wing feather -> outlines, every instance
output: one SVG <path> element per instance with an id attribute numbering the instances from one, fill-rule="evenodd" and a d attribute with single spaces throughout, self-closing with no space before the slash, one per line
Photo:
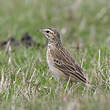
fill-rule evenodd
<path id="1" fill-rule="evenodd" d="M 53 57 L 53 62 L 55 67 L 61 71 L 66 75 L 69 77 L 72 77 L 85 83 L 87 83 L 87 81 L 84 74 L 82 69 L 75 61 L 71 56 L 64 48 L 62 49 L 57 49 L 57 47 L 55 51 L 51 50 L 50 51 Z"/>

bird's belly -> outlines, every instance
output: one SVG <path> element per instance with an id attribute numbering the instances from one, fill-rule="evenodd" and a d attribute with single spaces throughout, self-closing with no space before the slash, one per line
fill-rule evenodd
<path id="1" fill-rule="evenodd" d="M 54 76 L 55 78 L 59 80 L 60 78 L 64 78 L 65 79 L 66 78 L 65 74 L 52 65 L 49 61 L 48 64 L 50 70 Z"/>
<path id="2" fill-rule="evenodd" d="M 53 56 L 52 58 L 51 53 L 50 55 L 48 50 L 47 53 L 47 62 L 50 70 L 56 79 L 57 77 L 58 81 L 61 77 L 64 78 L 65 78 L 65 77 L 64 73 L 57 69 L 54 65 L 53 60 Z"/>

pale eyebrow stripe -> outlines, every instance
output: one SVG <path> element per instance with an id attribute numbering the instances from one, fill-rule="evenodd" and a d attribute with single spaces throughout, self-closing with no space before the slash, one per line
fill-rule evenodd
<path id="1" fill-rule="evenodd" d="M 47 29 L 48 32 L 49 30 L 52 34 L 54 32 L 50 29 Z"/>

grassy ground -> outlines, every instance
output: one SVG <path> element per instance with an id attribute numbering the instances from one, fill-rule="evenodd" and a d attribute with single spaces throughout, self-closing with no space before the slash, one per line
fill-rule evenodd
<path id="1" fill-rule="evenodd" d="M 65 46 L 72 54 L 83 68 L 89 79 L 93 84 L 101 88 L 95 91 L 88 89 L 80 83 L 78 83 L 71 87 L 64 80 L 61 85 L 61 83 L 53 78 L 52 74 L 49 73 L 45 55 L 47 49 L 41 47 L 37 48 L 33 47 L 29 48 L 26 48 L 22 46 L 13 49 L 7 53 L 2 49 L 0 51 L 0 110 L 63 110 L 110 110 L 110 1 L 108 0 L 60 0 L 6 0 L 0 0 L 0 40 L 7 39 L 10 35 L 15 37 L 18 40 L 20 40 L 22 35 L 26 32 L 30 33 L 33 37 L 34 40 L 42 45 L 46 44 L 46 39 L 38 32 L 36 32 L 37 29 L 49 27 L 49 26 L 57 28 L 61 34 L 63 43 Z"/>

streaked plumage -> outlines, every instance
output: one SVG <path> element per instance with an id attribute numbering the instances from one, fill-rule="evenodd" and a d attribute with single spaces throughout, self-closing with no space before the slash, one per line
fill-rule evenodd
<path id="1" fill-rule="evenodd" d="M 71 79 L 69 80 L 71 81 L 82 81 L 82 82 L 87 84 L 90 85 L 90 83 L 88 82 L 82 69 L 73 58 L 67 50 L 63 47 L 60 39 L 60 34 L 55 30 L 57 29 L 49 28 L 47 29 L 41 29 L 40 32 L 41 32 L 45 35 L 49 42 L 48 44 L 47 51 L 47 59 L 48 65 L 53 74 L 59 79 L 60 77 L 67 80 Z"/>

